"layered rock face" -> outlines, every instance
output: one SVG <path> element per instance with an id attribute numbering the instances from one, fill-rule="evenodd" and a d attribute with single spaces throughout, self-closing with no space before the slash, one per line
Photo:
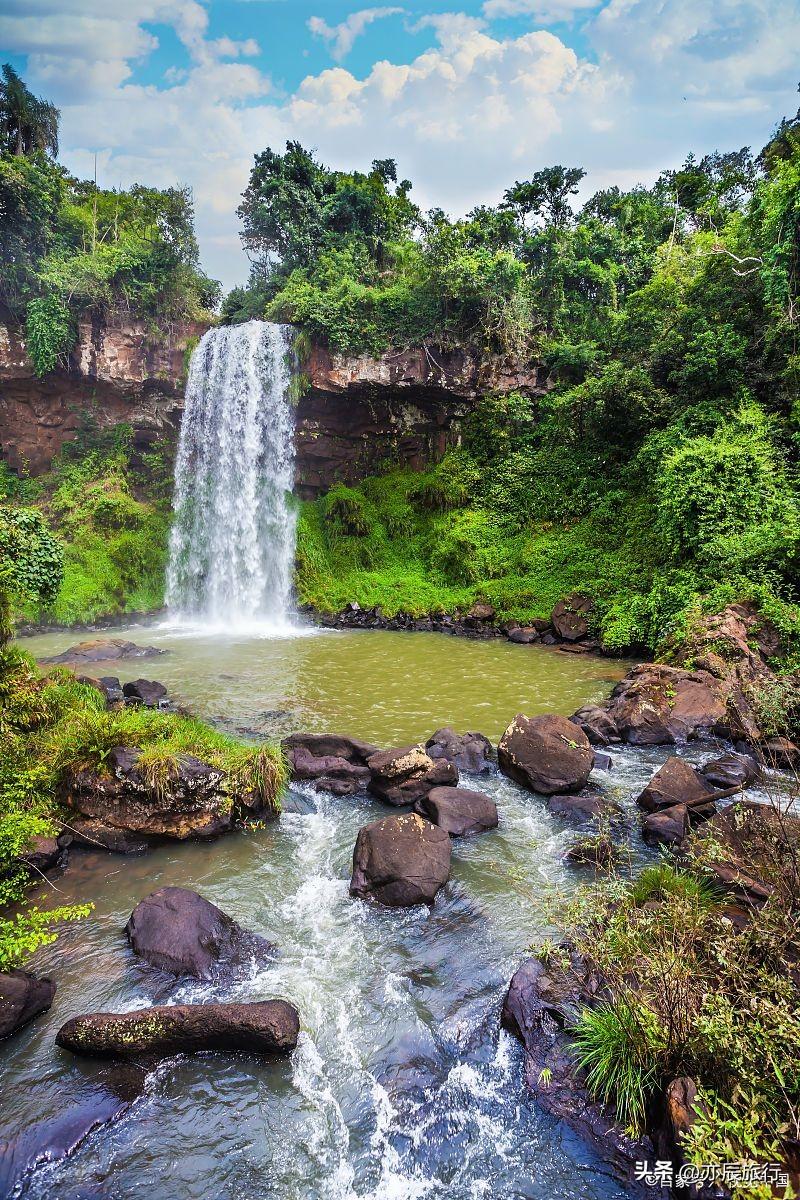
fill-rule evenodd
<path id="1" fill-rule="evenodd" d="M 133 428 L 135 448 L 145 450 L 163 437 L 173 438 L 180 422 L 188 347 L 206 331 L 207 326 L 196 322 L 175 322 L 155 329 L 124 314 L 82 319 L 78 326 L 78 337 L 67 368 L 37 379 L 27 354 L 23 332 L 0 314 L 0 454 L 15 471 L 25 468 L 35 475 L 47 470 L 63 444 L 73 438 L 88 413 L 101 429 L 125 423 Z"/>
<path id="2" fill-rule="evenodd" d="M 386 466 L 387 462 L 419 468 L 442 457 L 448 447 L 458 444 L 463 419 L 481 394 L 518 390 L 533 396 L 548 390 L 544 370 L 536 365 L 494 360 L 486 363 L 470 350 L 443 351 L 421 348 L 388 353 L 379 358 L 336 355 L 316 345 L 301 368 L 305 384 L 296 412 L 296 489 L 302 498 L 314 498 L 338 481 L 351 483 Z M 174 438 L 181 421 L 188 349 L 208 328 L 196 322 L 178 322 L 156 330 L 123 314 L 82 319 L 68 368 L 37 379 L 27 354 L 23 332 L 0 313 L 0 455 L 13 469 L 45 472 L 65 441 L 73 439 L 87 413 L 102 429 L 125 423 L 133 427 L 135 447 L 143 450 L 162 438 Z"/>
<path id="3" fill-rule="evenodd" d="M 308 386 L 297 407 L 296 442 L 296 489 L 303 498 L 315 498 L 337 481 L 352 483 L 378 472 L 388 462 L 417 469 L 441 458 L 448 448 L 459 444 L 462 422 L 481 394 L 517 391 L 530 395 L 544 394 L 548 387 L 542 367 L 499 360 L 481 361 L 477 354 L 464 349 L 441 351 L 422 347 L 388 353 L 381 357 L 333 355 L 323 347 L 315 346 L 303 368 Z"/>

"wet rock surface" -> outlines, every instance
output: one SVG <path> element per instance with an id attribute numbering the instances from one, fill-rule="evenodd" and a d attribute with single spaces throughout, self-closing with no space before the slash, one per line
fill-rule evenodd
<path id="1" fill-rule="evenodd" d="M 593 765 L 593 755 L 588 739 L 583 731 L 566 718 L 552 714 L 531 718 L 519 713 L 503 735 L 498 747 L 498 761 L 501 771 L 520 784 L 544 795 L 578 792 L 586 783 Z"/>
<path id="2" fill-rule="evenodd" d="M 445 759 L 453 764 L 458 770 L 474 774 L 484 773 L 493 770 L 494 748 L 490 740 L 484 735 L 477 732 L 470 732 L 460 735 L 450 727 L 445 727 L 436 731 L 426 743 L 425 749 L 430 758 L 434 760 Z"/>
<path id="3" fill-rule="evenodd" d="M 498 824 L 498 814 L 496 804 L 484 793 L 463 788 L 449 787 L 436 787 L 415 805 L 415 811 L 454 838 L 482 832 L 495 828 Z"/>
<path id="4" fill-rule="evenodd" d="M 177 887 L 166 887 L 153 892 L 136 906 L 124 930 L 133 952 L 153 966 L 175 975 L 186 975 L 201 979 L 213 979 L 230 974 L 256 960 L 267 960 L 275 951 L 275 947 L 259 936 L 243 928 L 219 908 L 191 890 Z"/>
<path id="5" fill-rule="evenodd" d="M 88 663 L 156 657 L 167 652 L 152 646 L 140 646 L 128 640 L 116 638 L 91 639 L 80 643 L 57 655 L 44 658 L 43 662 L 49 664 L 64 664 L 77 666 Z"/>
<path id="6" fill-rule="evenodd" d="M 122 688 L 126 703 L 141 704 L 149 708 L 157 708 L 165 706 L 167 699 L 167 689 L 161 682 L 141 678 L 134 681 L 125 683 Z"/>
<path id="7" fill-rule="evenodd" d="M 714 791 L 704 777 L 682 758 L 670 757 L 656 772 L 637 798 L 637 803 L 644 811 L 651 812 L 666 809 L 678 803 L 690 807 L 703 807 L 713 801 Z"/>
<path id="8" fill-rule="evenodd" d="M 353 870 L 350 885 L 351 895 L 393 907 L 406 907 L 422 903 L 432 904 L 439 890 L 449 878 L 451 853 L 450 838 L 447 833 L 415 813 L 385 818 L 364 827 L 359 831 L 353 857 Z"/>
<path id="9" fill-rule="evenodd" d="M 366 761 L 371 775 L 367 789 L 384 802 L 397 807 L 413 804 L 425 796 L 435 787 L 456 785 L 458 781 L 458 772 L 453 763 L 444 758 L 434 760 L 421 745 L 377 752 Z"/>
<path id="10" fill-rule="evenodd" d="M 131 1058 L 143 1055 L 165 1057 L 173 1054 L 205 1051 L 242 1052 L 258 1054 L 288 1054 L 296 1047 L 299 1033 L 299 1017 L 296 1009 L 284 1000 L 267 1000 L 253 1003 L 216 1003 L 158 1006 L 127 1013 L 96 1013 L 75 1017 L 65 1023 L 57 1033 L 56 1044 L 76 1054 L 100 1058 Z"/>
<path id="11" fill-rule="evenodd" d="M 370 778 L 370 771 L 366 760 L 379 751 L 377 747 L 368 743 L 342 735 L 330 734 L 296 733 L 283 740 L 282 746 L 286 755 L 292 780 L 312 783 L 318 788 L 329 791 L 336 795 L 346 795 L 365 790 Z"/>
<path id="12" fill-rule="evenodd" d="M 56 991 L 56 984 L 48 978 L 40 978 L 20 969 L 0 973 L 0 1039 L 10 1037 L 33 1019 L 50 1008 Z"/>
<path id="13" fill-rule="evenodd" d="M 624 814 L 622 808 L 602 792 L 588 789 L 578 794 L 556 794 L 548 798 L 548 809 L 554 816 L 580 824 L 584 824 L 592 820 L 596 821 L 606 819 L 614 822 L 620 820 Z"/>

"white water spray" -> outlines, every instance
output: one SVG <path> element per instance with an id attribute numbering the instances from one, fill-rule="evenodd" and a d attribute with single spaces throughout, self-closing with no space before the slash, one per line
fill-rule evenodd
<path id="1" fill-rule="evenodd" d="M 216 328 L 206 333 L 192 355 L 175 472 L 174 516 L 167 579 L 167 607 L 176 619 L 234 630 L 258 626 L 268 633 L 288 630 L 296 522 L 290 499 L 294 467 L 293 417 L 290 399 L 292 356 L 289 327 L 253 320 L 246 323 Z"/>

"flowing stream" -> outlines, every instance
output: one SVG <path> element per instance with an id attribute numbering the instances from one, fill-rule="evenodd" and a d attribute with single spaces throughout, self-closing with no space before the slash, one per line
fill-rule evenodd
<path id="1" fill-rule="evenodd" d="M 288 623 L 295 537 L 295 519 L 290 497 L 293 480 L 293 418 L 290 394 L 292 372 L 290 328 L 253 319 L 246 323 L 212 329 L 204 335 L 191 358 L 175 473 L 175 512 L 167 577 L 167 606 L 177 620 L 227 629 L 260 626 L 267 633 L 284 631 Z"/>
<path id="2" fill-rule="evenodd" d="M 452 877 L 431 909 L 385 910 L 348 897 L 350 862 L 358 828 L 388 811 L 368 796 L 337 799 L 294 786 L 280 820 L 206 844 L 165 845 L 138 859 L 75 851 L 68 870 L 37 896 L 40 903 L 68 903 L 91 896 L 95 912 L 36 955 L 31 968 L 59 982 L 53 1009 L 0 1047 L 4 1081 L 0 1096 L 0 1193 L 38 1200 L 389 1200 L 618 1200 L 624 1194 L 592 1151 L 533 1104 L 523 1084 L 520 1046 L 498 1028 L 500 1007 L 509 978 L 531 944 L 553 933 L 548 906 L 554 892 L 567 892 L 588 876 L 562 862 L 576 831 L 551 815 L 545 801 L 494 773 L 462 781 L 490 792 L 498 804 L 501 826 L 491 833 L 454 842 Z M 568 712 L 608 691 L 625 664 L 497 641 L 474 642 L 431 634 L 350 632 L 281 639 L 218 637 L 142 627 L 119 630 L 120 635 L 170 651 L 160 658 L 97 666 L 98 671 L 166 679 L 175 695 L 224 727 L 248 727 L 256 710 L 278 708 L 282 696 L 303 695 L 304 710 L 284 718 L 291 727 L 339 728 L 385 745 L 426 737 L 439 724 L 483 729 L 494 738 L 518 709 Z M 60 1024 L 76 1013 L 226 997 L 246 1001 L 282 995 L 297 1005 L 303 1023 L 300 1045 L 290 1061 L 272 1063 L 237 1054 L 170 1058 L 137 1080 L 142 1092 L 126 1107 L 130 1071 L 58 1051 L 53 1042 Z M 171 979 L 142 964 L 127 948 L 122 929 L 137 900 L 165 884 L 191 887 L 279 946 L 281 957 L 224 987 Z M 596 777 L 626 807 L 633 864 L 649 855 L 637 836 L 633 797 L 668 752 L 665 747 L 616 752 L 613 773 Z M 26 646 L 38 655 L 57 652 L 76 640 L 73 633 L 27 639 Z M 120 1108 L 118 1118 L 86 1136 L 72 1154 L 61 1156 L 92 1120 Z"/>

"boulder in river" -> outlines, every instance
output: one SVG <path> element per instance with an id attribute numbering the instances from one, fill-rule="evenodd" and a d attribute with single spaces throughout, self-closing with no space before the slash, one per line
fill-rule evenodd
<path id="1" fill-rule="evenodd" d="M 156 708 L 165 706 L 167 702 L 167 688 L 159 682 L 141 678 L 134 681 L 128 682 L 123 685 L 123 693 L 127 704 L 141 704 L 149 708 Z"/>
<path id="2" fill-rule="evenodd" d="M 623 810 L 600 791 L 586 789 L 578 794 L 553 794 L 548 800 L 548 809 L 555 816 L 581 824 L 594 820 L 608 819 L 612 821 L 619 821 L 623 815 Z"/>
<path id="3" fill-rule="evenodd" d="M 114 676 L 105 676 L 97 677 L 89 675 L 81 675 L 77 677 L 77 682 L 93 687 L 103 695 L 109 708 L 118 708 L 125 704 L 125 697 L 122 685 L 118 677 Z"/>
<path id="4" fill-rule="evenodd" d="M 565 856 L 565 861 L 578 866 L 593 866 L 600 869 L 610 867 L 617 857 L 619 852 L 608 834 L 600 834 L 596 836 L 583 838 L 570 847 Z"/>
<path id="5" fill-rule="evenodd" d="M 592 745 L 604 747 L 622 741 L 616 723 L 606 708 L 599 705 L 585 705 L 569 719 L 583 730 Z"/>
<path id="6" fill-rule="evenodd" d="M 758 778 L 759 769 L 755 759 L 748 754 L 736 753 L 729 753 L 705 763 L 697 769 L 709 787 L 718 790 L 726 790 L 737 787 L 743 788 L 752 783 Z"/>
<path id="7" fill-rule="evenodd" d="M 285 739 L 282 744 L 289 766 L 292 781 L 312 782 L 319 789 L 330 791 L 337 795 L 351 794 L 365 789 L 370 779 L 370 771 L 367 765 L 368 758 L 378 752 L 378 747 L 344 735 L 328 734 L 296 733 Z"/>
<path id="8" fill-rule="evenodd" d="M 651 812 L 672 807 L 678 803 L 691 808 L 704 807 L 713 805 L 714 793 L 705 780 L 686 760 L 671 756 L 657 771 L 637 798 L 637 805 L 646 811 Z"/>
<path id="9" fill-rule="evenodd" d="M 37 835 L 32 838 L 28 846 L 19 859 L 20 865 L 27 867 L 33 874 L 38 875 L 62 866 L 66 863 L 68 848 L 74 839 L 69 831 L 63 831 L 54 836 Z"/>
<path id="10" fill-rule="evenodd" d="M 451 853 L 450 838 L 446 832 L 415 813 L 409 813 L 385 818 L 360 828 L 353 856 L 353 870 L 350 886 L 351 895 L 374 900 L 391 907 L 406 907 L 422 903 L 432 904 L 438 891 L 449 878 Z"/>
<path id="11" fill-rule="evenodd" d="M 433 789 L 415 805 L 415 811 L 453 837 L 457 837 L 482 832 L 498 826 L 498 816 L 496 804 L 485 793 L 457 787 L 438 787 Z"/>
<path id="12" fill-rule="evenodd" d="M 611 1164 L 616 1175 L 632 1185 L 637 1162 L 654 1160 L 654 1146 L 646 1135 L 633 1140 L 622 1130 L 610 1108 L 590 1098 L 578 1066 L 567 1030 L 573 1025 L 580 1010 L 591 998 L 595 981 L 579 956 L 564 947 L 563 967 L 556 961 L 544 963 L 532 957 L 524 961 L 513 976 L 502 1009 L 502 1025 L 521 1040 L 525 1051 L 525 1080 L 537 1102 L 545 1112 L 565 1122 L 592 1145 L 603 1160 Z"/>
<path id="13" fill-rule="evenodd" d="M 0 973 L 0 1040 L 15 1033 L 35 1017 L 50 1008 L 56 991 L 56 985 L 49 978 L 40 978 L 21 970 L 13 970 Z"/>
<path id="14" fill-rule="evenodd" d="M 606 709 L 623 740 L 634 745 L 671 744 L 716 733 L 728 737 L 730 729 L 727 703 L 731 689 L 724 681 L 703 670 L 690 671 L 660 664 L 643 664 L 632 669 L 614 689 Z"/>
<path id="15" fill-rule="evenodd" d="M 178 887 L 164 887 L 149 895 L 136 906 L 124 930 L 132 950 L 152 965 L 175 975 L 187 975 L 202 979 L 212 979 L 250 962 L 255 957 L 268 958 L 276 948 L 259 936 L 245 929 L 214 905 L 193 891 Z"/>
<path id="16" fill-rule="evenodd" d="M 380 751 L 369 757 L 367 764 L 370 770 L 369 791 L 385 802 L 397 807 L 412 804 L 427 794 L 433 787 L 456 785 L 458 781 L 458 771 L 452 763 L 444 758 L 434 761 L 420 744 L 392 750 Z"/>
<path id="17" fill-rule="evenodd" d="M 589 617 L 594 607 L 593 602 L 585 596 L 573 595 L 558 601 L 551 615 L 551 624 L 559 636 L 566 641 L 571 642 L 579 641 L 587 637 L 589 632 Z"/>
<path id="18" fill-rule="evenodd" d="M 425 747 L 427 753 L 434 761 L 445 759 L 450 762 L 460 771 L 476 774 L 487 772 L 492 769 L 494 752 L 491 741 L 484 735 L 478 732 L 470 732 L 460 735 L 450 727 L 444 727 L 434 732 Z"/>
<path id="19" fill-rule="evenodd" d="M 72 1018 L 61 1027 L 56 1038 L 57 1045 L 76 1054 L 100 1058 L 129 1058 L 141 1055 L 169 1056 L 174 1054 L 207 1051 L 236 1051 L 260 1054 L 288 1054 L 296 1047 L 299 1033 L 299 1017 L 296 1009 L 285 1000 L 274 999 L 251 1003 L 210 1003 L 157 1006 L 125 1013 L 93 1013 Z"/>
<path id="20" fill-rule="evenodd" d="M 233 827 L 233 813 L 230 798 L 224 793 L 224 772 L 189 755 L 183 755 L 158 786 L 139 767 L 140 749 L 118 747 L 110 753 L 102 770 L 81 769 L 65 779 L 62 799 L 79 815 L 130 835 L 148 838 L 188 839 L 213 837 Z"/>
<path id="21" fill-rule="evenodd" d="M 577 792 L 586 784 L 593 765 L 593 755 L 589 741 L 582 729 L 566 718 L 555 714 L 547 714 L 532 718 L 519 713 L 502 736 L 498 749 L 498 762 L 502 772 L 520 784 L 544 795 Z"/>
<path id="22" fill-rule="evenodd" d="M 58 664 L 79 665 L 84 663 L 156 657 L 167 652 L 152 646 L 143 647 L 125 639 L 115 638 L 104 638 L 84 641 L 59 654 L 40 660 L 48 664 Z"/>
<path id="23" fill-rule="evenodd" d="M 645 841 L 651 844 L 662 844 L 670 847 L 680 845 L 689 832 L 689 811 L 686 804 L 677 804 L 648 813 L 642 824 L 642 835 Z"/>
<path id="24" fill-rule="evenodd" d="M 508 640 L 513 643 L 524 645 L 532 644 L 540 640 L 541 634 L 538 630 L 531 626 L 522 626 L 509 630 L 507 636 Z"/>

